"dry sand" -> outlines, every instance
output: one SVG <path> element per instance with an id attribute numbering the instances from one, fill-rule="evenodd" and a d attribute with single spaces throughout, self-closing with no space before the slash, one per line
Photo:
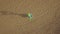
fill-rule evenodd
<path id="1" fill-rule="evenodd" d="M 0 0 L 0 34 L 60 34 L 60 0 Z M 24 15 L 30 12 L 31 12 L 33 14 L 33 18 L 32 21 L 28 21 L 30 20 Z"/>

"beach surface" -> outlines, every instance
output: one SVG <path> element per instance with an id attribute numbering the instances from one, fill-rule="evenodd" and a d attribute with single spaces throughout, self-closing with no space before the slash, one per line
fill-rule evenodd
<path id="1" fill-rule="evenodd" d="M 0 0 L 0 34 L 60 34 L 60 0 Z M 27 18 L 26 14 L 28 13 L 32 13 L 32 19 L 30 22 L 29 18 Z"/>

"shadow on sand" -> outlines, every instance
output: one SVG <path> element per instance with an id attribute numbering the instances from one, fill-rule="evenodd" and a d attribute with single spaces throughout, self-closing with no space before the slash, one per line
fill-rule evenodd
<path id="1" fill-rule="evenodd" d="M 0 11 L 0 15 L 17 15 L 23 17 L 27 17 L 27 14 L 20 14 L 12 12 L 4 11 Z"/>

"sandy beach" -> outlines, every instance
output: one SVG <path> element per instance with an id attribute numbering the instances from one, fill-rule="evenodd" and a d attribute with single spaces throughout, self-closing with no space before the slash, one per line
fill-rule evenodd
<path id="1" fill-rule="evenodd" d="M 0 34 L 60 34 L 60 0 L 0 0 Z M 31 21 L 29 21 L 29 19 L 24 15 L 28 13 L 32 13 L 33 16 Z"/>

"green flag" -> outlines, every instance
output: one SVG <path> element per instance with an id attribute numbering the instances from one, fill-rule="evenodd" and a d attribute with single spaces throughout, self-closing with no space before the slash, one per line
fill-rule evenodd
<path id="1" fill-rule="evenodd" d="M 30 13 L 28 13 L 28 17 L 31 22 L 32 19 L 32 14 Z"/>

